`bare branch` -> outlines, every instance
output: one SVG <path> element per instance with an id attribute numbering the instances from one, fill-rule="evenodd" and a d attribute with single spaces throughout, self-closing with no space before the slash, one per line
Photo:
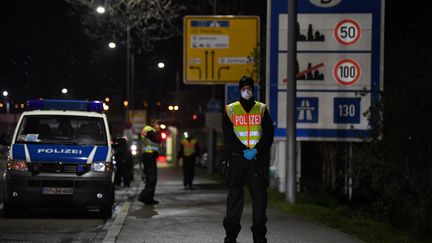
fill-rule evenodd
<path id="1" fill-rule="evenodd" d="M 105 14 L 98 14 L 94 11 L 102 1 L 92 0 L 64 0 L 73 6 L 76 13 L 81 15 L 84 33 L 95 40 L 104 41 L 115 39 L 120 42 L 125 43 L 125 32 L 129 27 L 134 48 L 141 48 L 148 51 L 152 47 L 154 42 L 171 38 L 177 35 L 182 35 L 182 31 L 172 23 L 180 17 L 180 13 L 184 8 L 184 6 L 173 3 L 173 0 L 104 0 Z"/>

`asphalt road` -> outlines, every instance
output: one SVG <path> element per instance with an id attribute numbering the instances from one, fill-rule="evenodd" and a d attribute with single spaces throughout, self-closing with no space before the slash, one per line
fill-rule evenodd
<path id="1" fill-rule="evenodd" d="M 159 179 L 155 198 L 161 202 L 155 206 L 147 206 L 136 200 L 137 195 L 143 187 L 138 170 L 135 176 L 135 180 L 130 188 L 116 188 L 116 207 L 112 218 L 106 221 L 97 218 L 97 211 L 76 211 L 61 209 L 34 209 L 24 213 L 22 217 L 14 219 L 4 219 L 1 202 L 0 206 L 0 242 L 102 242 L 106 243 L 111 242 L 169 243 L 174 242 L 185 243 L 222 242 L 225 234 L 222 223 L 225 212 L 225 206 L 226 190 L 224 186 L 215 181 L 208 179 L 204 176 L 204 170 L 199 170 L 195 183 L 197 190 L 183 190 L 181 172 L 178 168 L 163 166 L 159 168 Z M 359 242 L 359 241 L 343 233 L 298 217 L 287 214 L 275 209 L 268 209 L 268 242 Z M 237 241 L 244 243 L 253 241 L 250 229 L 252 219 L 250 203 L 246 203 L 242 220 L 242 230 Z"/>

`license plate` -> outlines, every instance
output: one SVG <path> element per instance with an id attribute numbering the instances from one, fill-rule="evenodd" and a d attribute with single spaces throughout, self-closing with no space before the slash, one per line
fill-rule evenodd
<path id="1" fill-rule="evenodd" d="M 45 194 L 65 195 L 69 195 L 73 194 L 73 188 L 54 187 L 53 187 L 43 187 L 42 189 L 42 193 Z"/>

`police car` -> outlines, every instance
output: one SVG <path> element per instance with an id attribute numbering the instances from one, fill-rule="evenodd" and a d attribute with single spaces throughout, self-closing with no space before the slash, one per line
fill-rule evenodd
<path id="1" fill-rule="evenodd" d="M 23 207 L 42 205 L 66 205 L 98 208 L 101 216 L 105 218 L 111 217 L 114 200 L 114 168 L 108 123 L 106 116 L 102 112 L 102 103 L 98 101 L 47 100 L 32 100 L 27 103 L 31 111 L 23 112 L 19 120 L 11 141 L 5 179 L 4 208 L 6 215 L 13 215 Z"/>

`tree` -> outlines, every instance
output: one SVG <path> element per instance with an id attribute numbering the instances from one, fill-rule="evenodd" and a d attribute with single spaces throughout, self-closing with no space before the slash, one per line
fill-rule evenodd
<path id="1" fill-rule="evenodd" d="M 179 20 L 180 13 L 184 8 L 182 5 L 176 4 L 171 0 L 107 0 L 103 1 L 91 0 L 65 0 L 74 7 L 76 13 L 79 13 L 82 17 L 82 24 L 85 34 L 95 40 L 106 44 L 110 39 L 126 45 L 129 39 L 132 48 L 136 51 L 152 51 L 154 41 L 166 40 L 177 35 L 182 35 L 182 31 L 176 26 L 175 22 Z M 104 14 L 99 14 L 95 11 L 98 6 L 103 6 L 105 10 Z M 128 39 L 128 32 L 130 35 Z"/>

